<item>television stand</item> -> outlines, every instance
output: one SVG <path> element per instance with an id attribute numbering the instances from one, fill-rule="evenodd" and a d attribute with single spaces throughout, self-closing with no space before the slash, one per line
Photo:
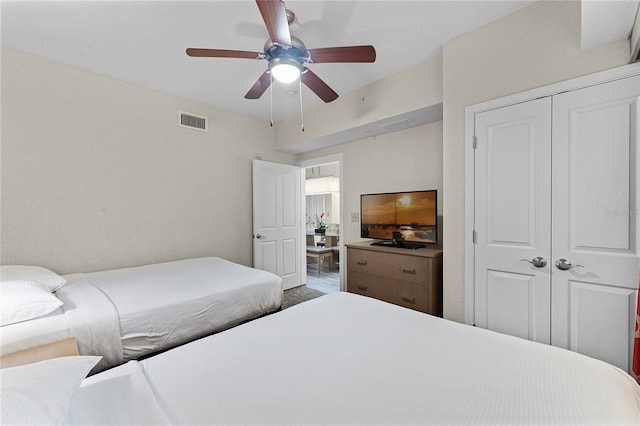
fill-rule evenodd
<path id="1" fill-rule="evenodd" d="M 413 249 L 413 250 L 426 247 L 426 244 L 422 243 L 398 240 L 392 239 L 394 240 L 384 240 L 371 243 L 371 245 L 376 246 L 389 247 L 409 249 Z"/>
<path id="2" fill-rule="evenodd" d="M 412 309 L 438 316 L 442 316 L 442 268 L 443 251 L 438 248 L 424 248 L 413 250 L 400 250 L 389 246 L 371 245 L 371 240 L 354 243 L 346 244 L 347 284 L 347 291 L 365 296 L 371 297 Z"/>

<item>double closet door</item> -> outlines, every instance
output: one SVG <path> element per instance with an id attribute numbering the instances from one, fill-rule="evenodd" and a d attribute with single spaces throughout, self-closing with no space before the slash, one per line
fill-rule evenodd
<path id="1" fill-rule="evenodd" d="M 638 143 L 640 108 L 640 75 L 481 113 L 475 115 L 474 190 L 476 243 L 474 247 L 474 306 L 476 326 L 576 351 L 608 362 L 628 371 L 630 366 L 639 266 L 639 208 Z"/>

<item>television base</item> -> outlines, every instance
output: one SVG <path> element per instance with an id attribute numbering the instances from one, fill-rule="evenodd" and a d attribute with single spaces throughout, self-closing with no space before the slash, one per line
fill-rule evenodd
<path id="1" fill-rule="evenodd" d="M 414 249 L 425 248 L 427 244 L 416 242 L 398 240 L 392 239 L 394 240 L 381 240 L 370 244 L 374 246 L 391 247 L 409 249 Z"/>

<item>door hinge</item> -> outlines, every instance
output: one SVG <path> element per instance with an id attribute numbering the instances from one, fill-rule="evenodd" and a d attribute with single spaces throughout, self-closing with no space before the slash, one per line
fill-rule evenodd
<path id="1" fill-rule="evenodd" d="M 478 235 L 476 230 L 473 230 L 472 233 L 472 240 L 474 244 L 477 244 L 478 240 Z"/>
<path id="2" fill-rule="evenodd" d="M 477 149 L 478 144 L 477 141 L 477 137 L 474 135 L 472 139 L 473 147 L 473 149 Z"/>

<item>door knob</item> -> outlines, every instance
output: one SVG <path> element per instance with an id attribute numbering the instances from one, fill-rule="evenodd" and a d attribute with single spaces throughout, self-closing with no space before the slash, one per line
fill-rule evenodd
<path id="1" fill-rule="evenodd" d="M 542 257 L 538 256 L 530 260 L 528 259 L 521 259 L 521 261 L 525 261 L 532 264 L 534 266 L 538 268 L 541 268 L 546 266 L 547 264 L 547 260 Z"/>
<path id="2" fill-rule="evenodd" d="M 266 238 L 266 237 L 260 234 L 257 234 L 256 237 L 258 239 L 262 239 Z"/>
<path id="3" fill-rule="evenodd" d="M 576 267 L 585 267 L 582 265 L 575 264 L 577 265 L 575 265 L 565 259 L 560 259 L 555 262 L 555 266 L 559 269 L 565 271 L 565 270 L 569 270 Z"/>

